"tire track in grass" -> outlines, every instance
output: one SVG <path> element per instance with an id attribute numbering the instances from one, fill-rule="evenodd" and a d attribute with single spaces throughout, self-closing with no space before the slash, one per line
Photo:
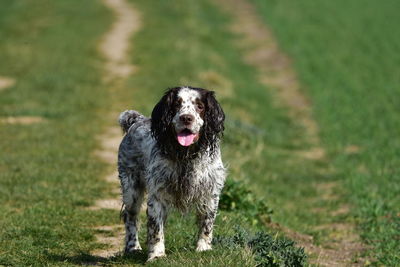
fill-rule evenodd
<path id="1" fill-rule="evenodd" d="M 130 63 L 128 53 L 130 49 L 130 39 L 134 33 L 138 31 L 140 27 L 140 14 L 125 0 L 103 0 L 104 4 L 114 12 L 115 20 L 111 29 L 105 34 L 99 46 L 99 49 L 103 55 L 106 61 L 104 68 L 103 82 L 112 90 L 120 87 L 126 79 L 130 75 L 135 71 L 135 67 Z M 93 210 L 102 209 L 107 209 L 120 210 L 122 204 L 120 196 L 119 187 L 118 174 L 116 170 L 117 162 L 117 152 L 119 144 L 122 139 L 122 133 L 116 122 L 115 125 L 108 128 L 102 135 L 98 136 L 100 144 L 100 149 L 94 153 L 105 163 L 111 166 L 113 171 L 104 177 L 105 182 L 109 183 L 115 198 L 97 200 L 95 205 L 88 208 Z M 92 254 L 96 256 L 105 258 L 113 256 L 122 250 L 124 232 L 124 228 L 119 225 L 100 226 L 95 228 L 99 233 L 96 237 L 98 242 L 107 245 L 107 249 L 93 251 Z M 109 116 L 111 121 L 117 121 L 118 116 L 118 112 L 110 112 Z"/>
<path id="2" fill-rule="evenodd" d="M 285 107 L 288 111 L 290 118 L 304 127 L 304 136 L 311 149 L 293 152 L 307 160 L 327 160 L 325 151 L 321 144 L 319 137 L 319 127 L 313 116 L 310 101 L 302 92 L 295 72 L 292 68 L 290 60 L 279 48 L 271 32 L 257 15 L 255 8 L 245 0 L 216 0 L 216 4 L 233 18 L 232 31 L 242 37 L 238 45 L 246 50 L 243 60 L 257 70 L 260 83 L 273 90 L 277 104 Z M 304 247 L 307 253 L 312 255 L 311 263 L 321 266 L 355 266 L 361 264 L 360 254 L 365 248 L 356 232 L 355 227 L 352 223 L 344 222 L 317 226 L 314 230 L 321 231 L 327 230 L 329 236 L 320 245 L 316 245 L 312 236 L 298 233 L 292 230 L 278 225 L 274 226 L 296 240 L 300 246 Z M 318 201 L 340 197 L 333 190 L 339 186 L 336 182 L 320 183 L 314 185 L 318 194 Z M 348 213 L 349 207 L 343 204 L 336 211 L 330 212 L 323 210 L 313 211 L 323 216 L 339 216 Z"/>

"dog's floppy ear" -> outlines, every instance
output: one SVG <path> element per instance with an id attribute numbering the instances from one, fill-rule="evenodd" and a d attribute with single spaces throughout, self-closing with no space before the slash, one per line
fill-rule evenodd
<path id="1" fill-rule="evenodd" d="M 224 129 L 224 125 L 225 115 L 220 105 L 216 99 L 215 97 L 215 93 L 212 91 L 208 91 L 206 94 L 205 98 L 206 108 L 205 119 L 206 123 L 206 127 L 214 133 L 218 135 L 222 133 Z"/>
<path id="2" fill-rule="evenodd" d="M 172 121 L 174 111 L 173 106 L 174 108 L 174 102 L 177 92 L 177 88 L 173 88 L 168 90 L 156 105 L 152 111 L 151 120 L 151 131 L 153 136 L 158 140 L 159 140 L 161 136 L 166 134 L 168 128 Z"/>

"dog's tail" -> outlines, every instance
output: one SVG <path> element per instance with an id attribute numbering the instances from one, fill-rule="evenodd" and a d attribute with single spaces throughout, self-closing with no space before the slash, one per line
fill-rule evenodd
<path id="1" fill-rule="evenodd" d="M 141 114 L 138 112 L 134 110 L 127 110 L 123 112 L 122 112 L 119 117 L 119 123 L 124 133 L 126 133 L 133 124 L 140 120 L 142 120 L 146 118 Z"/>

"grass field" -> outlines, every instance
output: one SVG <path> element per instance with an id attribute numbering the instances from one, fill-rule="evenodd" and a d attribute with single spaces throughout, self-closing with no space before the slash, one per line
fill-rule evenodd
<path id="1" fill-rule="evenodd" d="M 108 259 L 92 255 L 94 249 L 107 249 L 106 245 L 97 243 L 95 227 L 120 224 L 118 211 L 106 209 L 94 210 L 87 209 L 97 200 L 112 196 L 110 185 L 104 182 L 103 176 L 109 170 L 93 153 L 100 147 L 96 137 L 116 122 L 109 115 L 132 107 L 148 116 L 166 88 L 178 85 L 191 85 L 215 90 L 227 116 L 223 148 L 224 160 L 229 168 L 229 185 L 215 227 L 216 241 L 213 252 L 194 253 L 196 231 L 193 217 L 174 213 L 169 219 L 166 231 L 166 245 L 168 257 L 148 264 L 152 266 L 278 266 L 283 260 L 299 267 L 303 251 L 294 249 L 292 243 L 282 238 L 286 232 L 268 227 L 269 207 L 273 210 L 272 221 L 292 230 L 312 236 L 315 243 L 325 245 L 335 232 L 331 229 L 322 229 L 318 226 L 349 222 L 357 224 L 363 239 L 372 249 L 368 249 L 369 261 L 376 265 L 393 266 L 399 265 L 400 186 L 398 172 L 400 143 L 396 137 L 399 128 L 399 54 L 400 42 L 393 26 L 399 24 L 398 3 L 392 0 L 380 3 L 369 0 L 361 6 L 354 0 L 349 2 L 305 1 L 293 3 L 289 1 L 251 1 L 258 7 L 259 13 L 273 30 L 282 48 L 292 59 L 304 92 L 311 98 L 315 117 L 320 126 L 322 145 L 328 152 L 327 159 L 311 160 L 298 155 L 311 146 L 302 125 L 291 117 L 287 109 L 278 103 L 272 90 L 258 81 L 257 70 L 242 61 L 247 49 L 240 44 L 241 36 L 233 34 L 230 27 L 234 19 L 210 1 L 202 0 L 159 1 L 129 0 L 141 14 L 141 28 L 131 40 L 130 60 L 138 69 L 127 79 L 108 84 L 101 81 L 105 60 L 98 51 L 98 45 L 113 21 L 113 13 L 98 1 L 57 1 L 41 0 L 37 1 L 4 1 L 0 4 L 0 75 L 16 79 L 16 85 L 0 91 L 0 118 L 28 116 L 40 118 L 40 123 L 24 124 L 0 122 L 0 266 L 73 266 L 96 263 L 107 266 L 125 266 L 145 263 L 146 252 L 131 256 L 117 255 Z M 326 186 L 333 183 L 335 197 L 323 197 Z M 351 206 L 350 213 L 330 215 L 345 204 Z M 144 245 L 145 231 L 141 231 L 140 239 Z M 259 230 L 264 234 L 254 235 Z"/>
<path id="2" fill-rule="evenodd" d="M 295 3 L 291 1 L 262 1 L 254 0 L 265 20 L 273 29 L 279 40 L 280 44 L 292 58 L 302 84 L 312 99 L 315 115 L 321 127 L 321 136 L 336 171 L 336 175 L 346 189 L 346 200 L 352 203 L 352 214 L 359 224 L 363 239 L 373 248 L 369 253 L 381 264 L 388 266 L 400 266 L 399 252 L 400 248 L 399 236 L 400 226 L 399 208 L 400 206 L 399 145 L 398 135 L 400 127 L 399 107 L 400 91 L 400 55 L 396 52 L 400 46 L 400 36 L 396 34 L 400 19 L 396 12 L 400 7 L 399 2 L 390 0 L 385 2 L 367 1 L 299 1 Z M 350 146 L 359 147 L 359 153 L 351 154 L 342 153 Z"/>
<path id="3" fill-rule="evenodd" d="M 0 91 L 0 117 L 16 116 L 36 116 L 43 119 L 41 123 L 25 124 L 2 124 L 0 146 L 0 214 L 0 265 L 27 266 L 43 266 L 50 262 L 52 255 L 63 254 L 67 255 L 78 251 L 87 251 L 95 246 L 90 226 L 107 218 L 100 213 L 93 214 L 83 209 L 106 190 L 99 177 L 104 168 L 91 155 L 97 144 L 93 137 L 94 132 L 102 128 L 103 122 L 99 110 L 106 104 L 107 92 L 98 79 L 100 58 L 95 50 L 98 39 L 111 20 L 109 12 L 95 1 L 88 1 L 83 11 L 79 5 L 79 1 L 2 1 L 0 11 L 0 74 L 16 78 L 16 85 L 11 88 Z M 97 20 L 87 20 L 88 16 L 101 18 Z"/>
<path id="4" fill-rule="evenodd" d="M 103 58 L 97 53 L 97 45 L 105 31 L 110 27 L 112 16 L 108 10 L 95 1 L 86 2 L 84 10 L 77 1 L 2 3 L 0 25 L 2 37 L 0 75 L 16 78 L 16 85 L 1 92 L 1 117 L 32 116 L 40 119 L 40 123 L 14 124 L 1 123 L 1 213 L 0 265 L 67 266 L 97 262 L 110 265 L 120 265 L 145 262 L 144 254 L 137 257 L 120 256 L 109 259 L 102 259 L 91 255 L 91 251 L 104 246 L 96 242 L 94 226 L 120 223 L 118 213 L 111 210 L 87 210 L 96 199 L 108 197 L 110 188 L 102 180 L 102 175 L 106 168 L 92 153 L 98 146 L 95 136 L 104 130 L 106 126 L 112 124 L 104 114 L 117 107 L 122 111 L 132 105 L 148 115 L 153 105 L 165 88 L 172 85 L 190 83 L 195 86 L 218 87 L 225 90 L 226 100 L 220 97 L 230 116 L 227 127 L 233 131 L 227 138 L 227 154 L 237 150 L 237 145 L 245 148 L 254 146 L 259 137 L 249 142 L 242 142 L 239 135 L 248 136 L 251 113 L 248 108 L 255 110 L 264 104 L 257 102 L 257 98 L 269 99 L 265 91 L 258 90 L 258 84 L 254 82 L 252 70 L 244 65 L 235 55 L 238 51 L 228 44 L 233 37 L 223 28 L 226 18 L 220 16 L 215 7 L 203 2 L 194 2 L 189 11 L 183 1 L 154 8 L 145 1 L 135 3 L 145 15 L 143 29 L 134 40 L 135 53 L 132 60 L 141 69 L 127 83 L 114 89 L 112 95 L 101 81 Z M 176 214 L 170 220 L 170 229 L 167 233 L 167 246 L 170 257 L 153 265 L 172 266 L 183 265 L 236 266 L 254 265 L 254 256 L 249 250 L 225 241 L 223 246 L 218 244 L 213 252 L 195 255 L 193 248 L 196 230 L 192 228 L 193 218 Z M 239 225 L 253 232 L 261 228 L 256 213 L 245 214 L 255 208 L 251 207 L 246 211 L 222 212 L 218 218 L 216 234 L 226 238 L 234 233 L 235 227 Z M 274 115 L 263 123 L 275 130 L 269 134 L 275 143 L 283 143 L 284 139 L 281 135 L 290 125 L 281 112 L 269 106 L 268 112 Z M 231 173 L 245 179 L 246 173 L 238 165 Z M 221 38 L 211 43 L 207 37 L 213 31 L 218 32 Z M 248 95 L 245 91 L 235 89 L 246 86 L 249 99 L 232 98 L 236 94 Z M 241 160 L 237 153 L 228 160 L 232 166 Z M 175 56 L 167 53 L 172 46 L 179 48 Z M 188 38 L 186 43 L 177 43 L 177 37 Z M 229 80 L 240 73 L 243 79 Z M 242 200 L 237 199 L 235 204 L 240 207 Z M 222 72 L 228 79 L 216 73 Z M 171 235 L 179 230 L 180 235 Z M 162 30 L 157 25 L 165 25 Z M 161 42 L 152 42 L 155 38 Z M 204 57 L 205 52 L 211 56 Z"/>

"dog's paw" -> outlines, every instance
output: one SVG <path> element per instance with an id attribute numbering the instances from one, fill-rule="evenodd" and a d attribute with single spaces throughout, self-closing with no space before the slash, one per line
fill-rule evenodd
<path id="1" fill-rule="evenodd" d="M 164 243 L 160 242 L 154 245 L 149 247 L 148 262 L 154 260 L 158 258 L 164 257 L 166 256 L 165 251 Z"/>
<path id="2" fill-rule="evenodd" d="M 129 247 L 126 247 L 124 251 L 125 254 L 129 253 L 133 253 L 137 252 L 142 251 L 142 249 L 140 245 L 140 244 L 137 245 Z"/>
<path id="3" fill-rule="evenodd" d="M 159 254 L 154 253 L 150 253 L 148 256 L 147 262 L 150 262 L 162 257 L 165 257 L 166 256 L 165 252 L 161 253 L 157 253 Z"/>
<path id="4" fill-rule="evenodd" d="M 203 251 L 211 250 L 212 249 L 211 244 L 207 243 L 204 239 L 199 239 L 197 243 L 197 246 L 196 251 L 200 252 Z"/>

